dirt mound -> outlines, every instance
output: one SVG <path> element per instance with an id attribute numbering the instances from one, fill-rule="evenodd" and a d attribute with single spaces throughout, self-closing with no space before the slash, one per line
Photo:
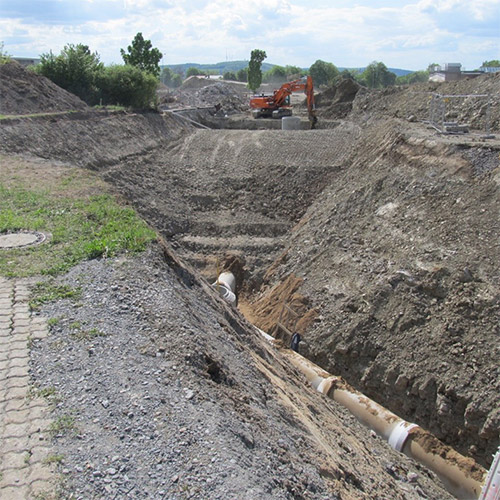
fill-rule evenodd
<path id="1" fill-rule="evenodd" d="M 28 70 L 16 62 L 10 62 L 0 66 L 0 114 L 13 115 L 19 115 L 49 112 L 83 110 L 87 109 L 87 105 L 76 96 L 62 89 L 46 78 Z"/>
<path id="2" fill-rule="evenodd" d="M 194 107 L 198 108 L 213 107 L 218 116 L 228 115 L 242 112 L 248 110 L 248 103 L 244 95 L 245 86 L 195 77 L 190 77 L 180 89 L 172 92 L 175 102 L 170 107 L 180 108 L 187 107 Z"/>
<path id="3" fill-rule="evenodd" d="M 351 78 L 341 80 L 337 85 L 335 85 L 322 92 L 315 97 L 315 101 L 318 111 L 317 116 L 329 119 L 342 118 L 346 117 L 352 109 L 353 102 L 361 86 Z"/>
<path id="4" fill-rule="evenodd" d="M 485 131 L 488 123 L 492 131 L 496 132 L 500 131 L 500 73 L 488 75 L 483 75 L 474 79 L 440 83 L 432 82 L 417 84 L 405 87 L 391 87 L 380 91 L 363 88 L 357 93 L 353 106 L 352 119 L 372 119 L 376 117 L 388 116 L 420 121 L 429 120 L 432 95 L 439 94 L 445 96 L 468 96 L 470 97 L 445 97 L 443 103 L 445 107 L 445 120 L 468 124 L 474 129 Z M 470 96 L 488 94 L 490 98 Z"/>

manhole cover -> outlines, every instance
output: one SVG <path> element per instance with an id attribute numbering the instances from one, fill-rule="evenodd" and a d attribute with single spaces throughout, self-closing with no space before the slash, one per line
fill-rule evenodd
<path id="1" fill-rule="evenodd" d="M 22 231 L 24 232 L 11 233 L 0 235 L 0 249 L 4 249 L 24 247 L 29 246 L 36 245 L 42 243 L 46 240 L 46 235 L 40 232 L 32 231 Z"/>

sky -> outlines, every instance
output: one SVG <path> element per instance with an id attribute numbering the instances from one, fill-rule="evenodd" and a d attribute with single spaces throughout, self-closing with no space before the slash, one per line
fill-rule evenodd
<path id="1" fill-rule="evenodd" d="M 318 59 L 333 63 L 340 67 L 363 67 L 374 61 L 381 61 L 388 67 L 412 70 L 426 69 L 430 63 L 461 62 L 463 69 L 477 69 L 485 60 L 500 59 L 500 0 L 350 0 L 25 0 L 0 0 L 0 42 L 8 55 L 20 57 L 35 57 L 50 51 L 57 55 L 66 44 L 85 44 L 107 64 L 122 64 L 120 48 L 126 49 L 138 31 L 163 53 L 161 64 L 198 63 L 215 63 L 228 60 L 249 60 L 251 50 L 258 48 L 266 51 L 268 63 L 308 67 Z"/>

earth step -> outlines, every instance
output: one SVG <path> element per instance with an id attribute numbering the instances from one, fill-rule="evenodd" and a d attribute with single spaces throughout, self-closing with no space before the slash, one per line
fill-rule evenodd
<path id="1" fill-rule="evenodd" d="M 246 216 L 246 220 L 238 219 L 227 220 L 213 219 L 191 223 L 190 228 L 191 235 L 202 236 L 208 235 L 212 236 L 233 235 L 247 235 L 253 237 L 268 237 L 272 238 L 284 235 L 289 231 L 290 224 L 276 221 L 266 222 L 261 222 L 255 219 L 254 214 L 250 214 Z"/>
<path id="2" fill-rule="evenodd" d="M 214 237 L 189 235 L 181 237 L 177 240 L 181 247 L 193 251 L 208 253 L 217 253 L 233 251 L 239 251 L 244 255 L 249 254 L 256 255 L 278 251 L 284 247 L 279 238 L 261 237 L 236 236 L 230 237 Z"/>
<path id="3" fill-rule="evenodd" d="M 211 279 L 217 275 L 217 257 L 215 254 L 211 255 L 187 251 L 181 254 L 183 260 L 187 262 L 192 266 L 200 271 L 207 279 Z M 268 267 L 274 260 L 276 256 L 274 255 L 265 255 L 259 256 L 245 255 L 241 252 L 234 252 L 240 255 L 245 259 L 245 268 L 251 272 L 256 269 L 260 269 Z"/>

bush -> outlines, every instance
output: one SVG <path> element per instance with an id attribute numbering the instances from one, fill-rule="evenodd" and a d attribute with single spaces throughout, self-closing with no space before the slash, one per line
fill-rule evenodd
<path id="1" fill-rule="evenodd" d="M 41 63 L 34 68 L 36 72 L 45 76 L 62 88 L 76 95 L 86 102 L 91 105 L 97 103 L 99 99 L 99 91 L 96 84 L 99 75 L 105 66 L 99 61 L 98 53 L 91 53 L 88 46 L 80 44 L 76 45 L 70 44 L 65 46 L 60 55 L 56 56 L 51 52 L 41 55 Z"/>
<path id="2" fill-rule="evenodd" d="M 224 80 L 237 81 L 237 77 L 235 73 L 232 71 L 227 71 L 223 73 L 223 78 Z"/>
<path id="3" fill-rule="evenodd" d="M 98 85 L 101 91 L 102 101 L 103 104 L 117 104 L 129 107 L 140 108 L 151 108 L 155 106 L 156 100 L 156 90 L 158 82 L 155 76 L 134 66 L 126 65 L 113 65 L 104 68 L 99 76 Z"/>

